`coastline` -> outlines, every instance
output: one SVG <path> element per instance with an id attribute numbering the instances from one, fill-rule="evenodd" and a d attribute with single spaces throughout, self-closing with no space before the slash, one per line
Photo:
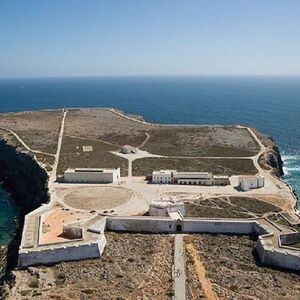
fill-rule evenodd
<path id="1" fill-rule="evenodd" d="M 1 254 L 2 254 L 1 260 L 2 264 L 0 267 L 2 278 L 0 275 L 0 286 L 2 286 L 4 282 L 10 282 L 12 279 L 10 271 L 16 266 L 18 251 L 21 239 L 25 215 L 34 210 L 42 204 L 48 202 L 47 183 L 48 177 L 44 169 L 41 168 L 34 158 L 34 157 L 27 153 L 19 151 L 12 145 L 8 144 L 4 141 L 0 139 L 0 162 L 1 166 L 0 173 L 0 180 L 2 184 L 2 188 L 11 195 L 11 200 L 15 202 L 18 207 L 18 213 L 16 216 L 17 221 L 14 228 L 10 243 L 2 248 Z M 31 176 L 25 176 L 29 169 Z"/>

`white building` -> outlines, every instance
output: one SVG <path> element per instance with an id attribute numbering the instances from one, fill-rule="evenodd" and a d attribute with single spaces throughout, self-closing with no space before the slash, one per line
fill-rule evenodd
<path id="1" fill-rule="evenodd" d="M 158 171 L 153 171 L 152 174 L 152 183 L 156 183 L 169 184 L 171 183 L 189 185 L 213 185 L 213 178 L 212 173 L 206 172 L 177 172 L 177 170 L 162 170 Z"/>
<path id="2" fill-rule="evenodd" d="M 89 168 L 78 168 L 72 169 L 68 168 L 64 173 L 64 182 L 71 183 L 113 183 L 119 180 L 120 178 L 120 168 L 112 169 Z"/>
<path id="3" fill-rule="evenodd" d="M 168 200 L 161 200 L 153 201 L 150 203 L 149 214 L 151 216 L 169 216 L 169 213 L 175 212 L 179 212 L 182 216 L 185 216 L 185 207 L 183 202 L 182 201 L 178 201 L 172 198 Z"/>
<path id="4" fill-rule="evenodd" d="M 238 184 L 239 188 L 243 191 L 250 191 L 248 190 L 264 187 L 264 181 L 265 181 L 264 177 L 258 174 L 254 176 L 242 176 L 238 178 Z"/>
<path id="5" fill-rule="evenodd" d="M 153 171 L 152 174 L 152 183 L 164 183 L 162 184 L 172 183 L 173 173 L 173 172 L 177 172 L 173 170 L 161 170 L 159 171 Z"/>

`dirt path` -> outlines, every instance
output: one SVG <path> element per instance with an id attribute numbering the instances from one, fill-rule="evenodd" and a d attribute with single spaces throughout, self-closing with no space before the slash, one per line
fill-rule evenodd
<path id="1" fill-rule="evenodd" d="M 144 141 L 142 143 L 138 148 L 142 148 L 144 145 L 145 147 L 145 145 L 149 140 L 151 136 L 150 135 L 148 132 L 145 132 L 146 137 Z"/>
<path id="2" fill-rule="evenodd" d="M 33 153 L 40 154 L 48 155 L 50 156 L 54 156 L 54 154 L 49 153 L 37 150 L 34 150 L 29 147 L 21 138 L 20 136 L 15 133 L 15 132 L 10 129 L 2 127 L 0 127 L 1 130 L 4 130 L 8 132 L 14 136 L 21 144 L 25 149 Z"/>
<path id="3" fill-rule="evenodd" d="M 206 276 L 206 271 L 204 266 L 198 254 L 198 252 L 195 248 L 192 243 L 186 243 L 186 248 L 189 253 L 192 257 L 194 261 L 194 265 L 195 271 L 198 277 L 198 279 L 201 285 L 201 287 L 205 296 L 205 299 L 210 300 L 217 300 L 219 299 L 213 290 L 212 285 L 210 281 Z"/>

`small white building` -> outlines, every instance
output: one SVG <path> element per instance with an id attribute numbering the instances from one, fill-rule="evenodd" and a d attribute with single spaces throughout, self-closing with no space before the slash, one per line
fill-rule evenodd
<path id="1" fill-rule="evenodd" d="M 121 147 L 120 152 L 124 154 L 134 154 L 138 151 L 137 150 L 136 148 L 129 145 L 125 145 Z"/>
<path id="2" fill-rule="evenodd" d="M 64 182 L 71 183 L 112 183 L 117 182 L 120 178 L 120 168 L 112 169 L 90 168 L 77 168 L 73 169 L 69 168 L 64 173 Z"/>
<path id="3" fill-rule="evenodd" d="M 264 187 L 264 184 L 265 178 L 259 174 L 258 174 L 254 176 L 242 176 L 238 178 L 238 187 L 243 191 L 248 191 L 252 189 L 256 189 L 259 188 Z"/>
<path id="4" fill-rule="evenodd" d="M 173 198 L 166 200 L 157 200 L 153 201 L 150 203 L 149 214 L 151 216 L 169 216 L 169 213 L 175 212 L 179 212 L 182 216 L 185 216 L 185 208 L 184 203 Z"/>

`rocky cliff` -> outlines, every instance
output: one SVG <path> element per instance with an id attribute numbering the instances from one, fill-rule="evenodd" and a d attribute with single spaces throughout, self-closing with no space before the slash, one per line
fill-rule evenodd
<path id="1" fill-rule="evenodd" d="M 29 154 L 18 151 L 14 146 L 10 145 L 5 140 L 0 140 L 0 181 L 3 187 L 9 192 L 19 208 L 19 213 L 18 222 L 16 225 L 15 235 L 7 249 L 1 249 L 2 256 L 0 260 L 2 264 L 2 274 L 1 273 L 1 264 L 0 267 L 0 276 L 7 272 L 15 265 L 19 246 L 24 218 L 26 214 L 40 206 L 43 203 L 47 202 L 49 198 L 47 186 L 48 176 L 44 169 L 42 169 L 33 157 Z M 3 257 L 7 251 L 7 258 Z"/>
<path id="2" fill-rule="evenodd" d="M 262 168 L 267 170 L 271 170 L 271 173 L 275 176 L 280 177 L 284 175 L 283 170 L 283 163 L 278 146 L 275 143 L 272 137 L 261 133 L 256 131 L 257 136 L 258 136 L 266 148 L 266 152 L 259 158 L 259 162 Z"/>

